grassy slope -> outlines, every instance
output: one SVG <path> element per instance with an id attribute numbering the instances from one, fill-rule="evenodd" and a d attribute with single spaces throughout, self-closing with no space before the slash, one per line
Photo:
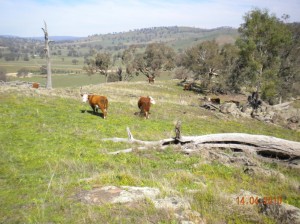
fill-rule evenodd
<path id="1" fill-rule="evenodd" d="M 83 90 L 107 95 L 110 101 L 108 120 L 104 120 L 89 113 L 82 113 L 83 108 L 90 110 L 88 105 L 84 105 L 80 102 L 78 90 L 70 88 L 66 90 L 58 89 L 49 92 L 41 90 L 14 90 L 6 91 L 0 95 L 0 147 L 1 153 L 0 164 L 0 223 L 44 223 L 48 222 L 71 223 L 152 223 L 176 223 L 171 213 L 157 212 L 149 202 L 142 202 L 135 208 L 117 205 L 107 205 L 100 207 L 82 204 L 76 198 L 77 193 L 97 186 L 114 185 L 154 186 L 159 188 L 167 195 L 176 190 L 183 196 L 191 197 L 192 208 L 201 213 L 210 224 L 223 220 L 230 222 L 274 222 L 256 213 L 242 212 L 241 206 L 231 207 L 221 196 L 226 193 L 235 193 L 243 189 L 265 196 L 284 196 L 284 201 L 300 207 L 300 198 L 292 183 L 300 183 L 300 176 L 296 173 L 277 166 L 274 168 L 286 174 L 288 180 L 282 181 L 275 177 L 256 176 L 251 177 L 243 173 L 243 168 L 228 167 L 218 163 L 208 164 L 201 157 L 195 156 L 188 157 L 177 152 L 175 147 L 163 151 L 154 149 L 146 152 L 137 152 L 115 156 L 104 154 L 107 152 L 132 147 L 126 144 L 100 141 L 106 137 L 126 137 L 126 127 L 129 126 L 135 138 L 146 140 L 156 140 L 173 136 L 174 123 L 178 118 L 183 121 L 183 135 L 197 135 L 224 132 L 241 132 L 270 135 L 293 140 L 300 141 L 300 133 L 250 120 L 241 121 L 221 117 L 199 108 L 198 96 L 182 90 L 174 81 L 165 81 L 150 85 L 142 82 L 102 84 L 95 86 L 86 86 Z M 136 102 L 139 95 L 152 95 L 158 103 L 152 107 L 150 120 L 145 120 L 133 115 L 137 110 Z M 187 190 L 200 190 L 196 194 L 190 196 Z M 232 212 L 232 208 L 241 209 Z M 199 183 L 204 182 L 206 187 Z"/>

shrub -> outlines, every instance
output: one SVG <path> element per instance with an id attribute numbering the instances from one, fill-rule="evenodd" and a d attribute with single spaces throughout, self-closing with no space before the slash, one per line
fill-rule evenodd
<path id="1" fill-rule="evenodd" d="M 6 82 L 7 80 L 7 76 L 6 75 L 7 73 L 5 69 L 4 68 L 0 68 L 0 81 L 2 81 Z"/>

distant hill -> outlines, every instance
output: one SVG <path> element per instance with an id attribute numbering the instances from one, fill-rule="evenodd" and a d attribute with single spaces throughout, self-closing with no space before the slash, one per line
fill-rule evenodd
<path id="1" fill-rule="evenodd" d="M 237 29 L 229 27 L 221 27 L 213 29 L 204 29 L 189 27 L 183 27 L 174 26 L 170 27 L 157 27 L 132 30 L 125 32 L 102 34 L 96 34 L 86 37 L 62 36 L 50 36 L 49 39 L 55 41 L 50 44 L 52 59 L 57 60 L 55 65 L 64 64 L 64 66 L 57 67 L 57 70 L 66 71 L 65 64 L 68 63 L 71 65 L 71 70 L 77 66 L 77 69 L 81 69 L 83 65 L 85 58 L 92 57 L 95 53 L 103 51 L 108 52 L 117 57 L 126 49 L 131 45 L 135 45 L 142 51 L 149 43 L 164 43 L 172 48 L 177 52 L 182 52 L 186 49 L 207 40 L 214 40 L 221 45 L 228 43 L 234 43 L 239 35 Z M 9 64 L 15 62 L 23 67 L 22 61 L 26 61 L 26 66 L 33 67 L 32 71 L 37 71 L 43 62 L 44 52 L 44 37 L 20 37 L 5 35 L 0 36 L 0 57 L 1 63 L 8 71 L 15 72 L 19 69 L 14 65 Z M 81 64 L 75 66 L 71 61 L 75 59 Z M 42 61 L 37 65 L 39 58 Z"/>
<path id="2" fill-rule="evenodd" d="M 68 41 L 75 41 L 86 37 L 65 36 L 50 36 L 49 39 L 57 42 Z M 16 39 L 20 39 L 35 40 L 43 41 L 44 39 L 44 37 L 43 36 L 37 37 L 22 37 L 11 35 L 0 35 L 0 38 Z"/>
<path id="3" fill-rule="evenodd" d="M 66 36 L 49 36 L 49 39 L 53 41 L 59 42 L 70 41 L 74 41 L 84 38 L 84 37 L 67 36 Z M 44 40 L 44 37 L 25 37 L 29 39 L 40 40 Z"/>
<path id="4" fill-rule="evenodd" d="M 174 26 L 170 27 L 158 27 L 148 28 L 133 30 L 126 32 L 113 33 L 105 34 L 97 34 L 78 40 L 78 42 L 88 44 L 92 46 L 97 46 L 101 48 L 109 47 L 113 47 L 117 50 L 133 44 L 138 45 L 144 45 L 155 42 L 161 42 L 166 43 L 172 46 L 177 50 L 186 48 L 191 46 L 198 42 L 215 39 L 219 44 L 232 43 L 237 39 L 238 33 L 237 29 L 229 27 L 221 27 L 213 29 L 205 29 L 189 27 L 183 27 Z"/>
<path id="5" fill-rule="evenodd" d="M 234 43 L 238 35 L 237 29 L 229 27 L 221 27 L 213 29 L 205 29 L 189 27 L 183 27 L 173 26 L 171 27 L 157 27 L 132 30 L 125 32 L 102 34 L 96 34 L 85 37 L 63 36 L 50 36 L 49 39 L 55 41 L 54 45 L 59 45 L 70 44 L 75 45 L 80 49 L 90 49 L 112 51 L 112 52 L 124 49 L 131 45 L 137 45 L 143 47 L 150 43 L 157 42 L 165 43 L 173 47 L 177 50 L 183 50 L 193 45 L 206 40 L 211 40 L 215 39 L 219 44 Z M 6 35 L 0 35 L 0 46 L 7 47 L 7 45 L 18 44 L 34 42 L 41 42 L 45 39 L 42 37 L 21 37 Z"/>

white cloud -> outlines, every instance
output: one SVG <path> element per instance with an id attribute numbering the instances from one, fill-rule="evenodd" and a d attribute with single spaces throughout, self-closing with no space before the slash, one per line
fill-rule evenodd
<path id="1" fill-rule="evenodd" d="M 192 0 L 158 1 L 124 0 L 98 1 L 94 0 L 84 1 L 67 1 L 49 0 L 45 1 L 29 0 L 20 1 L 14 0 L 0 0 L 0 28 L 1 34 L 9 34 L 23 36 L 41 36 L 42 32 L 40 28 L 43 26 L 43 19 L 47 22 L 50 35 L 64 35 L 85 36 L 94 34 L 126 31 L 133 29 L 160 26 L 191 26 L 203 28 L 212 28 L 222 26 L 229 26 L 238 27 L 243 21 L 243 15 L 255 7 L 262 8 L 267 8 L 278 17 L 285 13 L 291 15 L 291 21 L 300 21 L 300 16 L 298 12 L 300 8 L 300 1 L 296 0 L 288 0 L 284 1 L 274 0 L 270 1 L 256 0 L 233 1 L 217 0 L 204 0 L 200 1 Z"/>

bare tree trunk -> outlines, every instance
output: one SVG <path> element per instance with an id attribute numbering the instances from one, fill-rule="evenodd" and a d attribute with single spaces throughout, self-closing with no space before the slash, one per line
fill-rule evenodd
<path id="1" fill-rule="evenodd" d="M 128 127 L 127 133 L 128 132 L 129 139 L 121 138 L 116 138 L 101 139 L 117 142 L 123 142 L 134 143 L 142 145 L 147 147 L 136 148 L 139 150 L 143 150 L 150 149 L 154 147 L 163 147 L 174 144 L 179 144 L 182 148 L 182 151 L 187 154 L 194 153 L 202 149 L 197 146 L 202 146 L 206 148 L 229 148 L 257 155 L 261 157 L 267 158 L 272 160 L 276 159 L 282 161 L 289 162 L 300 159 L 300 142 L 291 141 L 278 138 L 270 136 L 260 135 L 254 135 L 242 133 L 230 133 L 214 134 L 199 136 L 181 136 L 180 139 L 176 138 L 164 139 L 157 141 L 145 141 L 134 139 Z M 132 152 L 134 149 L 127 149 L 121 150 L 115 152 L 109 154 L 115 154 Z M 191 144 L 198 147 L 184 147 L 182 146 L 186 144 Z"/>
<path id="2" fill-rule="evenodd" d="M 49 42 L 50 42 L 48 38 L 48 34 L 47 25 L 45 21 L 44 20 L 45 28 L 42 28 L 42 29 L 44 33 L 45 43 L 45 47 L 44 49 L 46 57 L 47 67 L 47 79 L 46 88 L 48 89 L 52 89 L 52 79 L 51 68 L 50 53 Z"/>

